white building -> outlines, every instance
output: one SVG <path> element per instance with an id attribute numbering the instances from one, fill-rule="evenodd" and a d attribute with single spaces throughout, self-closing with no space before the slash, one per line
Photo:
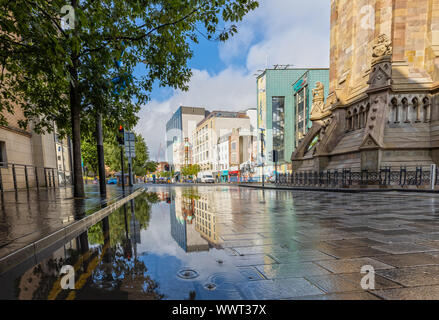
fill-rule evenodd
<path id="1" fill-rule="evenodd" d="M 250 130 L 250 119 L 245 112 L 214 111 L 197 125 L 196 129 L 193 133 L 192 139 L 193 143 L 193 162 L 199 164 L 202 172 L 211 173 L 217 178 L 219 174 L 218 167 L 218 139 L 223 136 L 231 133 L 233 129 L 243 129 Z"/>

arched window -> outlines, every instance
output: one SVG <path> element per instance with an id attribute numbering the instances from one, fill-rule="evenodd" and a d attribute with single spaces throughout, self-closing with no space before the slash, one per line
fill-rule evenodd
<path id="1" fill-rule="evenodd" d="M 428 97 L 425 97 L 423 100 L 424 119 L 424 123 L 425 121 L 427 123 L 431 121 L 431 108 L 430 101 Z"/>
<path id="2" fill-rule="evenodd" d="M 370 106 L 370 104 L 367 104 L 365 114 L 365 120 L 364 124 L 365 122 L 365 127 L 366 127 L 368 119 L 369 112 Z"/>
<path id="3" fill-rule="evenodd" d="M 421 122 L 421 110 L 419 102 L 417 98 L 416 97 L 412 99 L 412 101 L 413 109 L 415 113 L 415 122 L 417 123 Z"/>
<path id="4" fill-rule="evenodd" d="M 353 119 L 354 119 L 353 123 L 354 121 L 353 126 L 353 130 L 355 130 L 359 128 L 359 122 L 358 124 L 359 117 L 357 109 L 355 109 L 354 112 Z"/>
<path id="5" fill-rule="evenodd" d="M 405 123 L 409 123 L 410 122 L 409 119 L 409 109 L 408 102 L 407 98 L 403 98 L 402 101 L 402 105 L 404 116 L 404 121 Z"/>
<path id="6" fill-rule="evenodd" d="M 346 121 L 346 131 L 351 131 L 352 129 L 352 116 L 351 111 L 349 111 L 347 112 Z"/>
<path id="7" fill-rule="evenodd" d="M 391 110 L 393 114 L 393 122 L 395 123 L 399 123 L 399 113 L 398 102 L 396 98 L 393 98 L 391 101 Z"/>
<path id="8" fill-rule="evenodd" d="M 364 121 L 365 119 L 365 110 L 363 106 L 360 107 L 359 118 L 359 127 L 360 129 L 365 127 Z"/>

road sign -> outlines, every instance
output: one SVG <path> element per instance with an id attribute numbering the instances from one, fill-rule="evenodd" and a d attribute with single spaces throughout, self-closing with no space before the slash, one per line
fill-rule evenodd
<path id="1" fill-rule="evenodd" d="M 125 146 L 125 154 L 127 158 L 134 158 L 136 157 L 135 150 L 135 136 L 133 132 L 126 131 L 124 134 Z"/>
<path id="2" fill-rule="evenodd" d="M 125 133 L 124 131 L 124 138 L 125 142 L 130 141 L 135 142 L 135 136 L 133 132 L 126 131 Z"/>

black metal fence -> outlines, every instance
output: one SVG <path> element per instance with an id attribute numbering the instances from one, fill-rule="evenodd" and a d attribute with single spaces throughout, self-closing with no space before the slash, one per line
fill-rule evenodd
<path id="1" fill-rule="evenodd" d="M 438 177 L 439 170 L 436 166 L 435 172 L 431 172 L 431 168 L 418 167 L 408 170 L 406 166 L 395 170 L 389 167 L 380 168 L 379 172 L 366 170 L 356 171 L 349 169 L 318 171 L 310 171 L 298 172 L 291 174 L 278 174 L 276 185 L 299 186 L 339 188 L 343 188 L 365 186 L 389 186 L 400 187 L 415 186 L 419 187 L 432 186 L 431 179 L 434 179 L 434 186 L 439 185 Z"/>
<path id="2" fill-rule="evenodd" d="M 55 168 L 41 167 L 20 164 L 0 162 L 0 192 L 14 190 L 16 191 L 22 189 L 38 188 L 42 187 L 47 188 L 54 188 L 60 186 L 72 185 L 72 176 L 70 172 L 63 172 L 59 171 Z"/>

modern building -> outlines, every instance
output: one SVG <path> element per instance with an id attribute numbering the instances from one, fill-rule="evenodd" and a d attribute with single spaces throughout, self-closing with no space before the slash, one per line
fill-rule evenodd
<path id="1" fill-rule="evenodd" d="M 190 252 L 205 251 L 209 250 L 209 244 L 197 230 L 197 225 L 195 217 L 195 202 L 198 197 L 197 195 L 189 194 L 184 194 L 182 190 L 177 188 L 171 198 L 170 213 L 171 231 L 171 235 L 181 248 L 186 252 Z"/>
<path id="2" fill-rule="evenodd" d="M 191 107 L 181 106 L 173 115 L 166 125 L 166 155 L 167 161 L 170 165 L 172 170 L 175 172 L 179 172 L 184 164 L 185 158 L 182 154 L 182 148 L 184 151 L 185 138 L 191 138 L 190 134 L 194 131 L 198 123 L 204 119 L 208 115 L 208 111 L 201 107 Z"/>
<path id="3" fill-rule="evenodd" d="M 260 164 L 264 160 L 266 172 L 269 176 L 273 174 L 274 168 L 274 164 L 271 157 L 271 150 L 277 150 L 279 157 L 279 162 L 280 166 L 278 171 L 283 172 L 290 170 L 290 156 L 294 149 L 300 142 L 311 125 L 310 119 L 312 90 L 318 81 L 327 86 L 329 82 L 329 69 L 321 68 L 316 69 L 277 67 L 264 70 L 257 78 L 257 105 L 258 119 L 257 123 L 258 129 L 258 155 Z M 262 130 L 264 133 L 264 144 L 263 149 L 264 159 L 261 160 L 261 141 L 260 137 Z"/>
<path id="4" fill-rule="evenodd" d="M 64 176 L 71 177 L 70 147 L 67 140 L 60 141 L 55 133 L 37 134 L 33 129 L 35 123 L 30 123 L 28 127 L 24 129 L 19 126 L 19 121 L 24 119 L 24 112 L 17 106 L 13 114 L 5 112 L 4 115 L 9 125 L 0 127 L 0 189 L 5 190 L 23 189 L 27 187 L 32 188 L 38 186 L 42 187 L 49 186 L 57 186 L 61 183 L 64 183 Z M 69 177 L 68 182 L 72 182 Z"/>
<path id="5" fill-rule="evenodd" d="M 200 165 L 201 171 L 217 176 L 221 174 L 218 165 L 218 142 L 221 137 L 230 133 L 235 129 L 241 129 L 250 130 L 251 126 L 250 118 L 246 112 L 217 111 L 213 111 L 204 119 L 200 122 L 198 124 L 192 135 L 193 148 L 192 152 L 193 158 L 193 163 Z M 234 152 L 233 151 L 230 147 L 230 152 Z"/>
<path id="6" fill-rule="evenodd" d="M 439 10 L 435 1 L 377 0 L 364 1 L 364 6 L 374 18 L 365 23 L 363 10 L 358 10 L 358 1 L 332 0 L 331 5 L 331 15 L 330 74 L 329 95 L 325 101 L 327 87 L 317 86 L 315 90 L 312 115 L 312 127 L 291 157 L 295 171 L 322 171 L 338 169 L 365 170 L 377 172 L 384 167 L 391 167 L 398 170 L 401 166 L 413 171 L 419 166 L 428 166 L 439 163 L 439 96 L 438 92 L 439 74 Z"/>

